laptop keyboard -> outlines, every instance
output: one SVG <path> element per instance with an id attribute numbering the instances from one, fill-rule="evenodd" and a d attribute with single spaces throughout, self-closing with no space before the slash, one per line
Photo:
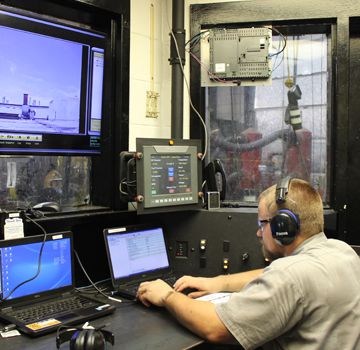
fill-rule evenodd
<path id="1" fill-rule="evenodd" d="M 90 307 L 95 303 L 90 300 L 83 298 L 79 296 L 73 296 L 69 297 L 66 297 L 59 300 L 46 302 L 30 306 L 22 309 L 10 310 L 7 315 L 11 316 L 25 323 L 29 323 L 34 322 L 56 316 L 76 310 L 85 308 Z"/>
<path id="2" fill-rule="evenodd" d="M 141 283 L 140 281 L 139 283 L 137 283 L 121 287 L 122 290 L 127 291 L 125 292 L 131 295 L 136 296 L 137 291 L 139 286 Z M 171 286 L 172 288 L 177 279 L 175 276 L 165 276 L 167 277 L 162 277 L 161 279 Z"/>

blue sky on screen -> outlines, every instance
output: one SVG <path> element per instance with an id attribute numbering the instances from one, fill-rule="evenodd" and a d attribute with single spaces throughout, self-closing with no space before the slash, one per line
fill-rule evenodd
<path id="1" fill-rule="evenodd" d="M 40 101 L 41 105 L 48 105 L 52 99 L 59 99 L 73 97 L 80 98 L 82 53 L 82 45 L 80 44 L 55 38 L 52 38 L 41 35 L 8 28 L 0 27 L 0 59 L 1 63 L 0 68 L 0 101 L 4 96 L 10 103 L 23 104 L 23 94 L 27 92 L 32 100 Z"/>

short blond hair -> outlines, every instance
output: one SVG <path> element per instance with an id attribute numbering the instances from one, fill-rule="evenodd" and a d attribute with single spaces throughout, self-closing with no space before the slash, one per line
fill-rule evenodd
<path id="1" fill-rule="evenodd" d="M 306 237 L 311 236 L 323 231 L 324 227 L 324 219 L 322 198 L 318 192 L 307 182 L 303 180 L 294 178 L 290 181 L 288 193 L 285 202 L 280 204 L 276 203 L 276 185 L 270 187 L 260 194 L 259 198 L 259 202 L 263 200 L 265 201 L 270 215 L 275 215 L 276 211 L 280 209 L 287 209 L 291 211 L 299 217 L 300 225 L 300 234 Z"/>

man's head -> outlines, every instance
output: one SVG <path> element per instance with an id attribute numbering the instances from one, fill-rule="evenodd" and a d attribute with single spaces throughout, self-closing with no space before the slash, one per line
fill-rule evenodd
<path id="1" fill-rule="evenodd" d="M 323 231 L 324 222 L 323 213 L 323 206 L 321 197 L 318 192 L 305 181 L 298 179 L 292 179 L 289 184 L 287 197 L 283 203 L 277 203 L 276 198 L 276 184 L 264 191 L 259 197 L 259 210 L 258 217 L 260 224 L 257 234 L 263 245 L 264 256 L 272 260 L 286 255 L 290 253 L 303 241 L 311 236 Z M 271 231 L 270 220 L 284 210 L 297 218 L 294 220 L 299 223 L 299 231 L 296 235 L 294 241 L 287 246 L 283 246 L 274 239 Z"/>

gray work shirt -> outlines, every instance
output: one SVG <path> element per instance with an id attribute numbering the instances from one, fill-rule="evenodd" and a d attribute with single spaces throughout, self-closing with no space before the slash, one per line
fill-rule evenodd
<path id="1" fill-rule="evenodd" d="M 261 276 L 247 285 L 242 291 L 233 294 L 227 303 L 216 305 L 217 314 L 230 332 L 245 349 L 254 349 L 262 345 L 264 349 L 303 350 L 360 350 L 360 259 L 350 246 L 341 241 L 333 239 L 327 239 L 324 233 L 318 233 L 304 242 L 289 256 L 275 260 L 266 268 Z"/>

